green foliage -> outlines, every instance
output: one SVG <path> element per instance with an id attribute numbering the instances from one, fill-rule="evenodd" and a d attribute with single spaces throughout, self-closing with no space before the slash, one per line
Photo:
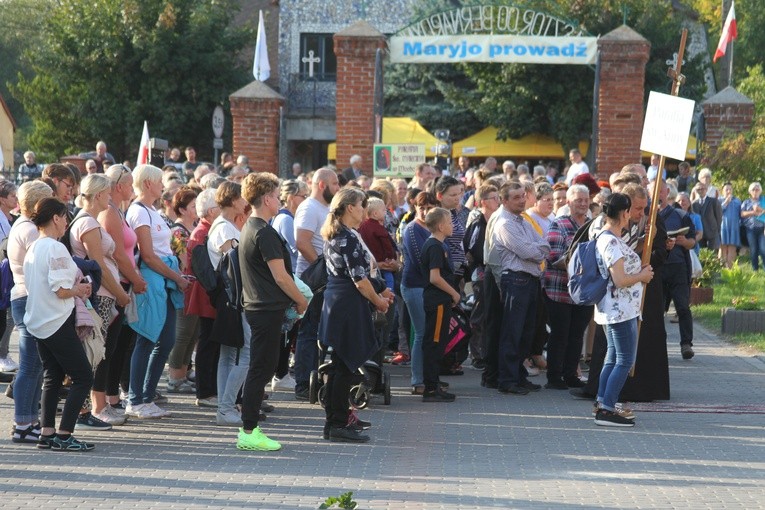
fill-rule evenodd
<path id="1" fill-rule="evenodd" d="M 692 310 L 695 321 L 699 321 L 702 325 L 719 334 L 721 326 L 721 310 L 729 307 L 736 297 L 731 289 L 726 285 L 715 285 L 714 299 L 712 303 L 694 306 Z M 756 349 L 765 353 L 765 332 L 758 333 L 742 333 L 728 338 L 739 345 Z M 758 296 L 765 296 L 765 272 L 759 271 L 754 274 L 749 284 L 753 295 Z M 740 263 L 747 263 L 741 257 Z"/>
<path id="2" fill-rule="evenodd" d="M 702 275 L 693 281 L 694 286 L 699 287 L 709 287 L 720 275 L 723 268 L 722 264 L 716 253 L 707 248 L 701 248 L 699 252 L 699 259 L 702 266 Z"/>
<path id="3" fill-rule="evenodd" d="M 444 127 L 452 130 L 456 140 L 491 125 L 498 128 L 500 137 L 518 138 L 531 133 L 547 134 L 560 142 L 565 150 L 578 145 L 580 139 L 589 138 L 592 123 L 593 69 L 583 66 L 470 63 L 469 64 L 431 65 L 389 64 L 386 73 L 386 115 L 412 116 L 429 129 Z M 672 2 L 656 2 L 652 0 L 548 0 L 533 2 L 498 0 L 484 3 L 526 5 L 565 19 L 578 20 L 590 34 L 603 35 L 620 26 L 623 20 L 623 7 L 627 7 L 627 24 L 651 41 L 651 51 L 646 71 L 646 89 L 668 92 L 670 83 L 666 63 L 678 49 L 681 30 L 681 18 L 672 11 Z M 698 100 L 705 90 L 701 56 L 686 62 L 683 71 L 687 78 L 687 84 L 681 88 L 681 95 Z M 477 3 L 471 0 L 424 0 L 409 21 L 414 21 L 430 13 Z"/>
<path id="4" fill-rule="evenodd" d="M 251 28 L 232 28 L 231 22 L 238 8 L 236 0 L 67 0 L 58 0 L 45 20 L 40 48 L 23 53 L 34 77 L 19 75 L 17 85 L 11 88 L 34 121 L 34 130 L 28 139 L 34 149 L 60 155 L 92 148 L 99 139 L 107 141 L 110 151 L 119 159 L 131 158 L 136 152 L 144 119 L 148 121 L 151 134 L 177 144 L 191 144 L 202 148 L 210 146 L 211 131 L 209 117 L 215 105 L 225 103 L 229 94 L 248 81 L 247 65 L 237 58 L 237 53 L 254 39 Z"/>
<path id="5" fill-rule="evenodd" d="M 747 292 L 749 284 L 754 274 L 750 271 L 746 271 L 736 260 L 731 268 L 721 268 L 721 274 L 722 280 L 731 290 L 734 296 L 743 297 Z"/>
<path id="6" fill-rule="evenodd" d="M 328 497 L 319 507 L 319 509 L 327 509 L 331 508 L 335 505 L 337 505 L 337 508 L 352 510 L 357 507 L 358 503 L 352 500 L 353 492 L 349 491 L 340 495 L 339 497 Z"/>

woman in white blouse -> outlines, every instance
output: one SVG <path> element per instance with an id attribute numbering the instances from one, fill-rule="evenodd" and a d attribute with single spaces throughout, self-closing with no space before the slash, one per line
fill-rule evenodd
<path id="1" fill-rule="evenodd" d="M 640 258 L 621 238 L 621 234 L 629 225 L 630 197 L 621 193 L 614 193 L 604 202 L 605 226 L 598 236 L 596 260 L 603 277 L 608 279 L 606 295 L 596 305 L 594 317 L 596 323 L 604 326 L 607 340 L 607 351 L 599 382 L 595 424 L 603 426 L 634 427 L 634 415 L 631 410 L 615 405 L 636 357 L 638 332 L 637 323 L 641 310 L 643 286 L 653 278 L 653 271 L 650 265 L 643 266 Z"/>
<path id="2" fill-rule="evenodd" d="M 91 284 L 84 281 L 76 282 L 78 269 L 67 250 L 58 240 L 65 232 L 67 225 L 67 206 L 55 198 L 45 198 L 38 203 L 31 219 L 39 231 L 39 238 L 28 248 L 23 266 L 28 294 L 24 323 L 28 332 L 37 340 L 37 346 L 44 370 L 41 409 L 41 434 L 37 448 L 70 451 L 93 450 L 93 445 L 75 439 L 72 435 L 79 411 L 85 400 L 93 382 L 93 372 L 75 328 L 75 298 L 87 299 L 91 293 Z M 55 430 L 55 421 L 60 389 L 66 374 L 73 380 L 63 409 L 59 429 Z"/>

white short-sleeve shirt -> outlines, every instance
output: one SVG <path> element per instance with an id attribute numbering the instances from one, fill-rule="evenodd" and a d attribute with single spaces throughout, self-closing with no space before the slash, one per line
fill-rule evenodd
<path id="1" fill-rule="evenodd" d="M 324 241 L 322 237 L 320 231 L 329 213 L 329 207 L 312 197 L 309 197 L 299 205 L 295 215 L 294 226 L 295 239 L 298 240 L 298 230 L 307 230 L 312 232 L 311 243 L 317 255 L 321 255 L 323 252 Z M 299 276 L 308 266 L 309 262 L 298 252 L 297 265 L 294 273 Z"/>
<path id="2" fill-rule="evenodd" d="M 148 206 L 134 202 L 128 209 L 126 215 L 126 220 L 128 224 L 134 231 L 143 226 L 148 226 L 150 229 L 153 248 L 154 252 L 161 257 L 174 255 L 170 245 L 171 239 L 171 232 L 169 227 L 156 210 L 152 206 Z"/>
<path id="3" fill-rule="evenodd" d="M 27 329 L 32 336 L 39 339 L 45 339 L 57 332 L 71 314 L 74 308 L 74 298 L 61 299 L 55 293 L 59 288 L 71 289 L 74 285 L 77 272 L 77 267 L 65 246 L 54 239 L 47 237 L 42 237 L 35 241 L 29 248 L 25 257 L 23 266 L 28 293 L 24 323 Z"/>
<path id="4" fill-rule="evenodd" d="M 231 240 L 239 241 L 241 233 L 231 222 L 219 215 L 212 224 L 208 234 L 208 238 L 207 247 L 210 260 L 214 268 L 217 268 L 223 253 L 220 249 L 227 242 Z"/>
<path id="5" fill-rule="evenodd" d="M 73 223 L 70 230 L 70 244 L 74 255 L 83 258 L 87 256 L 82 239 L 84 235 L 93 230 L 98 229 L 100 237 L 103 257 L 106 267 L 100 269 L 110 271 L 116 282 L 119 281 L 119 272 L 113 256 L 116 245 L 113 239 L 107 231 L 101 227 L 100 223 L 93 217 L 83 213 L 79 213 L 84 217 L 78 217 Z M 97 296 L 105 296 L 113 299 L 116 297 L 112 293 L 108 291 L 104 285 L 100 285 Z"/>
<path id="6" fill-rule="evenodd" d="M 595 322 L 602 325 L 620 323 L 640 316 L 640 310 L 643 288 L 643 284 L 639 282 L 627 287 L 616 288 L 608 270 L 620 259 L 624 259 L 624 273 L 630 275 L 639 274 L 642 268 L 642 262 L 640 258 L 622 239 L 604 231 L 598 236 L 596 244 L 597 248 L 596 258 L 600 271 L 604 278 L 608 277 L 608 285 L 606 294 L 600 302 L 596 304 L 594 316 Z"/>

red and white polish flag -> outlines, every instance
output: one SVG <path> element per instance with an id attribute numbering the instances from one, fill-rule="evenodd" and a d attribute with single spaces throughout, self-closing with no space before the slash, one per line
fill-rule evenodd
<path id="1" fill-rule="evenodd" d="M 716 51 L 713 58 L 713 62 L 715 62 L 721 57 L 725 55 L 728 44 L 733 40 L 737 39 L 737 26 L 735 14 L 735 3 L 731 1 L 731 6 L 726 19 Z"/>
<path id="2" fill-rule="evenodd" d="M 137 165 L 145 164 L 149 164 L 149 146 L 150 142 L 147 123 L 145 120 L 139 149 L 137 161 Z"/>

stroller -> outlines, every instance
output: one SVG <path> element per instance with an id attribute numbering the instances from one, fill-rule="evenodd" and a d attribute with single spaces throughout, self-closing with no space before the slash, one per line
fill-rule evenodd
<path id="1" fill-rule="evenodd" d="M 461 370 L 461 365 L 468 356 L 469 341 L 472 333 L 472 329 L 470 323 L 470 312 L 465 309 L 465 303 L 452 309 L 452 317 L 450 323 L 448 341 L 444 349 L 444 353 L 441 364 L 440 375 L 454 375 Z"/>
<path id="2" fill-rule="evenodd" d="M 384 405 L 391 405 L 391 385 L 390 374 L 382 369 L 380 365 L 372 361 L 366 361 L 357 371 L 354 375 L 352 386 L 348 398 L 350 406 L 355 409 L 364 409 L 368 406 L 372 394 L 382 394 Z M 325 384 L 333 368 L 331 360 L 322 363 L 318 369 L 311 372 L 309 382 L 309 403 L 314 404 L 318 402 L 323 408 L 327 405 Z M 325 347 L 319 343 L 320 360 L 325 359 L 327 354 L 331 351 L 331 347 Z"/>

